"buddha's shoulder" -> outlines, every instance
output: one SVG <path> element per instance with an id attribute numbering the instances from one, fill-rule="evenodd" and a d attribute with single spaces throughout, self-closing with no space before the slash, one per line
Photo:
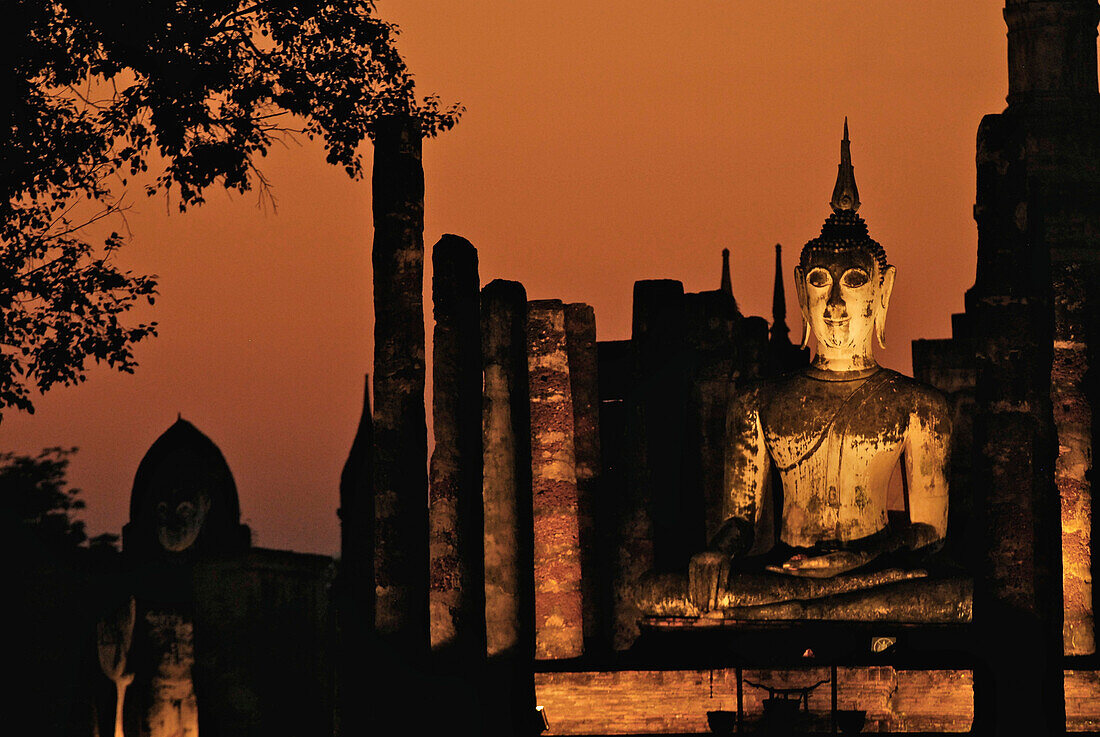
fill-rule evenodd
<path id="1" fill-rule="evenodd" d="M 898 407 L 906 409 L 909 417 L 919 420 L 921 425 L 935 429 L 939 432 L 950 433 L 953 413 L 947 397 L 939 390 L 932 386 L 916 379 L 888 369 L 883 369 L 890 372 L 889 380 L 884 388 L 893 394 L 891 403 Z"/>
<path id="2" fill-rule="evenodd" d="M 905 397 L 915 408 L 926 408 L 937 411 L 948 411 L 949 405 L 947 398 L 940 390 L 915 378 L 890 369 L 883 368 L 881 371 L 883 388 Z"/>
<path id="3" fill-rule="evenodd" d="M 731 396 L 734 402 L 756 406 L 768 405 L 777 400 L 789 400 L 793 398 L 803 401 L 808 398 L 832 395 L 848 397 L 854 389 L 851 381 L 831 381 L 823 380 L 806 369 L 800 369 L 776 377 L 754 380 L 736 388 Z M 868 387 L 872 393 L 884 399 L 890 398 L 917 411 L 929 411 L 935 414 L 947 412 L 949 405 L 943 393 L 930 385 L 891 369 L 884 368 L 863 381 L 874 382 Z"/>

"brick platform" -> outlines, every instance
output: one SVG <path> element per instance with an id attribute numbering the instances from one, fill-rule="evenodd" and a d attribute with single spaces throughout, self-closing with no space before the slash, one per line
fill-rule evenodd
<path id="1" fill-rule="evenodd" d="M 1067 722 L 1067 732 L 1100 732 L 1100 671 L 1069 670 L 1065 672 L 1065 702 Z"/>
<path id="2" fill-rule="evenodd" d="M 677 734 L 708 733 L 707 710 L 737 710 L 737 681 L 735 669 L 694 670 L 536 673 L 537 702 L 545 708 L 551 735 L 614 734 Z M 868 710 L 865 732 L 967 732 L 973 722 L 973 679 L 970 670 L 897 670 L 891 667 L 838 668 L 838 709 L 857 708 Z M 804 668 L 785 670 L 744 669 L 742 678 L 776 687 L 808 686 L 830 677 L 829 668 Z M 810 727 L 816 731 L 828 731 L 832 687 L 825 683 L 809 695 Z M 761 717 L 766 692 L 743 683 L 743 705 L 746 722 L 750 724 Z"/>

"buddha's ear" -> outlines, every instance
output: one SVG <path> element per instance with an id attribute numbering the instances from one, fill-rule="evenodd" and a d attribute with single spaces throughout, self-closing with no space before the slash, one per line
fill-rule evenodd
<path id="1" fill-rule="evenodd" d="M 800 264 L 794 267 L 794 273 L 796 292 L 802 318 L 802 334 L 800 348 L 804 349 L 808 346 L 811 329 L 808 306 L 808 299 L 805 280 L 805 274 Z"/>
<path id="2" fill-rule="evenodd" d="M 883 274 L 883 279 L 879 291 L 877 308 L 875 318 L 875 327 L 878 344 L 882 349 L 886 348 L 885 326 L 888 309 L 896 274 L 895 266 L 888 266 Z"/>

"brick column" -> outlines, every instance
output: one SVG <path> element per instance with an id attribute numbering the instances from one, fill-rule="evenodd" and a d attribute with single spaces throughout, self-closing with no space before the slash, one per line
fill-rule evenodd
<path id="1" fill-rule="evenodd" d="M 583 649 L 578 503 L 574 450 L 574 420 L 565 329 L 565 308 L 559 299 L 528 302 L 528 364 L 530 389 L 532 480 L 534 519 L 536 657 L 540 659 L 561 659 L 581 656 Z"/>
<path id="2" fill-rule="evenodd" d="M 586 651 L 606 647 L 604 602 L 610 581 L 603 568 L 601 551 L 610 530 L 610 521 L 602 514 L 603 502 L 600 474 L 601 462 L 598 378 L 595 317 L 592 306 L 576 303 L 565 305 L 565 325 L 574 425 L 574 453 L 578 500 L 578 518 L 580 541 L 583 631 Z"/>

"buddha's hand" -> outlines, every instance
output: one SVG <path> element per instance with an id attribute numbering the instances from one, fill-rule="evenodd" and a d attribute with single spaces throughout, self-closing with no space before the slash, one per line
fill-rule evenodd
<path id="1" fill-rule="evenodd" d="M 690 560 L 688 572 L 688 592 L 691 603 L 704 613 L 717 610 L 720 599 L 725 590 L 730 570 L 730 557 L 723 552 L 706 551 L 694 555 Z"/>
<path id="2" fill-rule="evenodd" d="M 792 557 L 778 566 L 768 566 L 768 570 L 793 575 L 818 578 L 829 578 L 864 566 L 876 557 L 873 553 L 865 551 L 854 551 L 840 550 L 816 556 L 810 556 L 799 554 Z"/>

